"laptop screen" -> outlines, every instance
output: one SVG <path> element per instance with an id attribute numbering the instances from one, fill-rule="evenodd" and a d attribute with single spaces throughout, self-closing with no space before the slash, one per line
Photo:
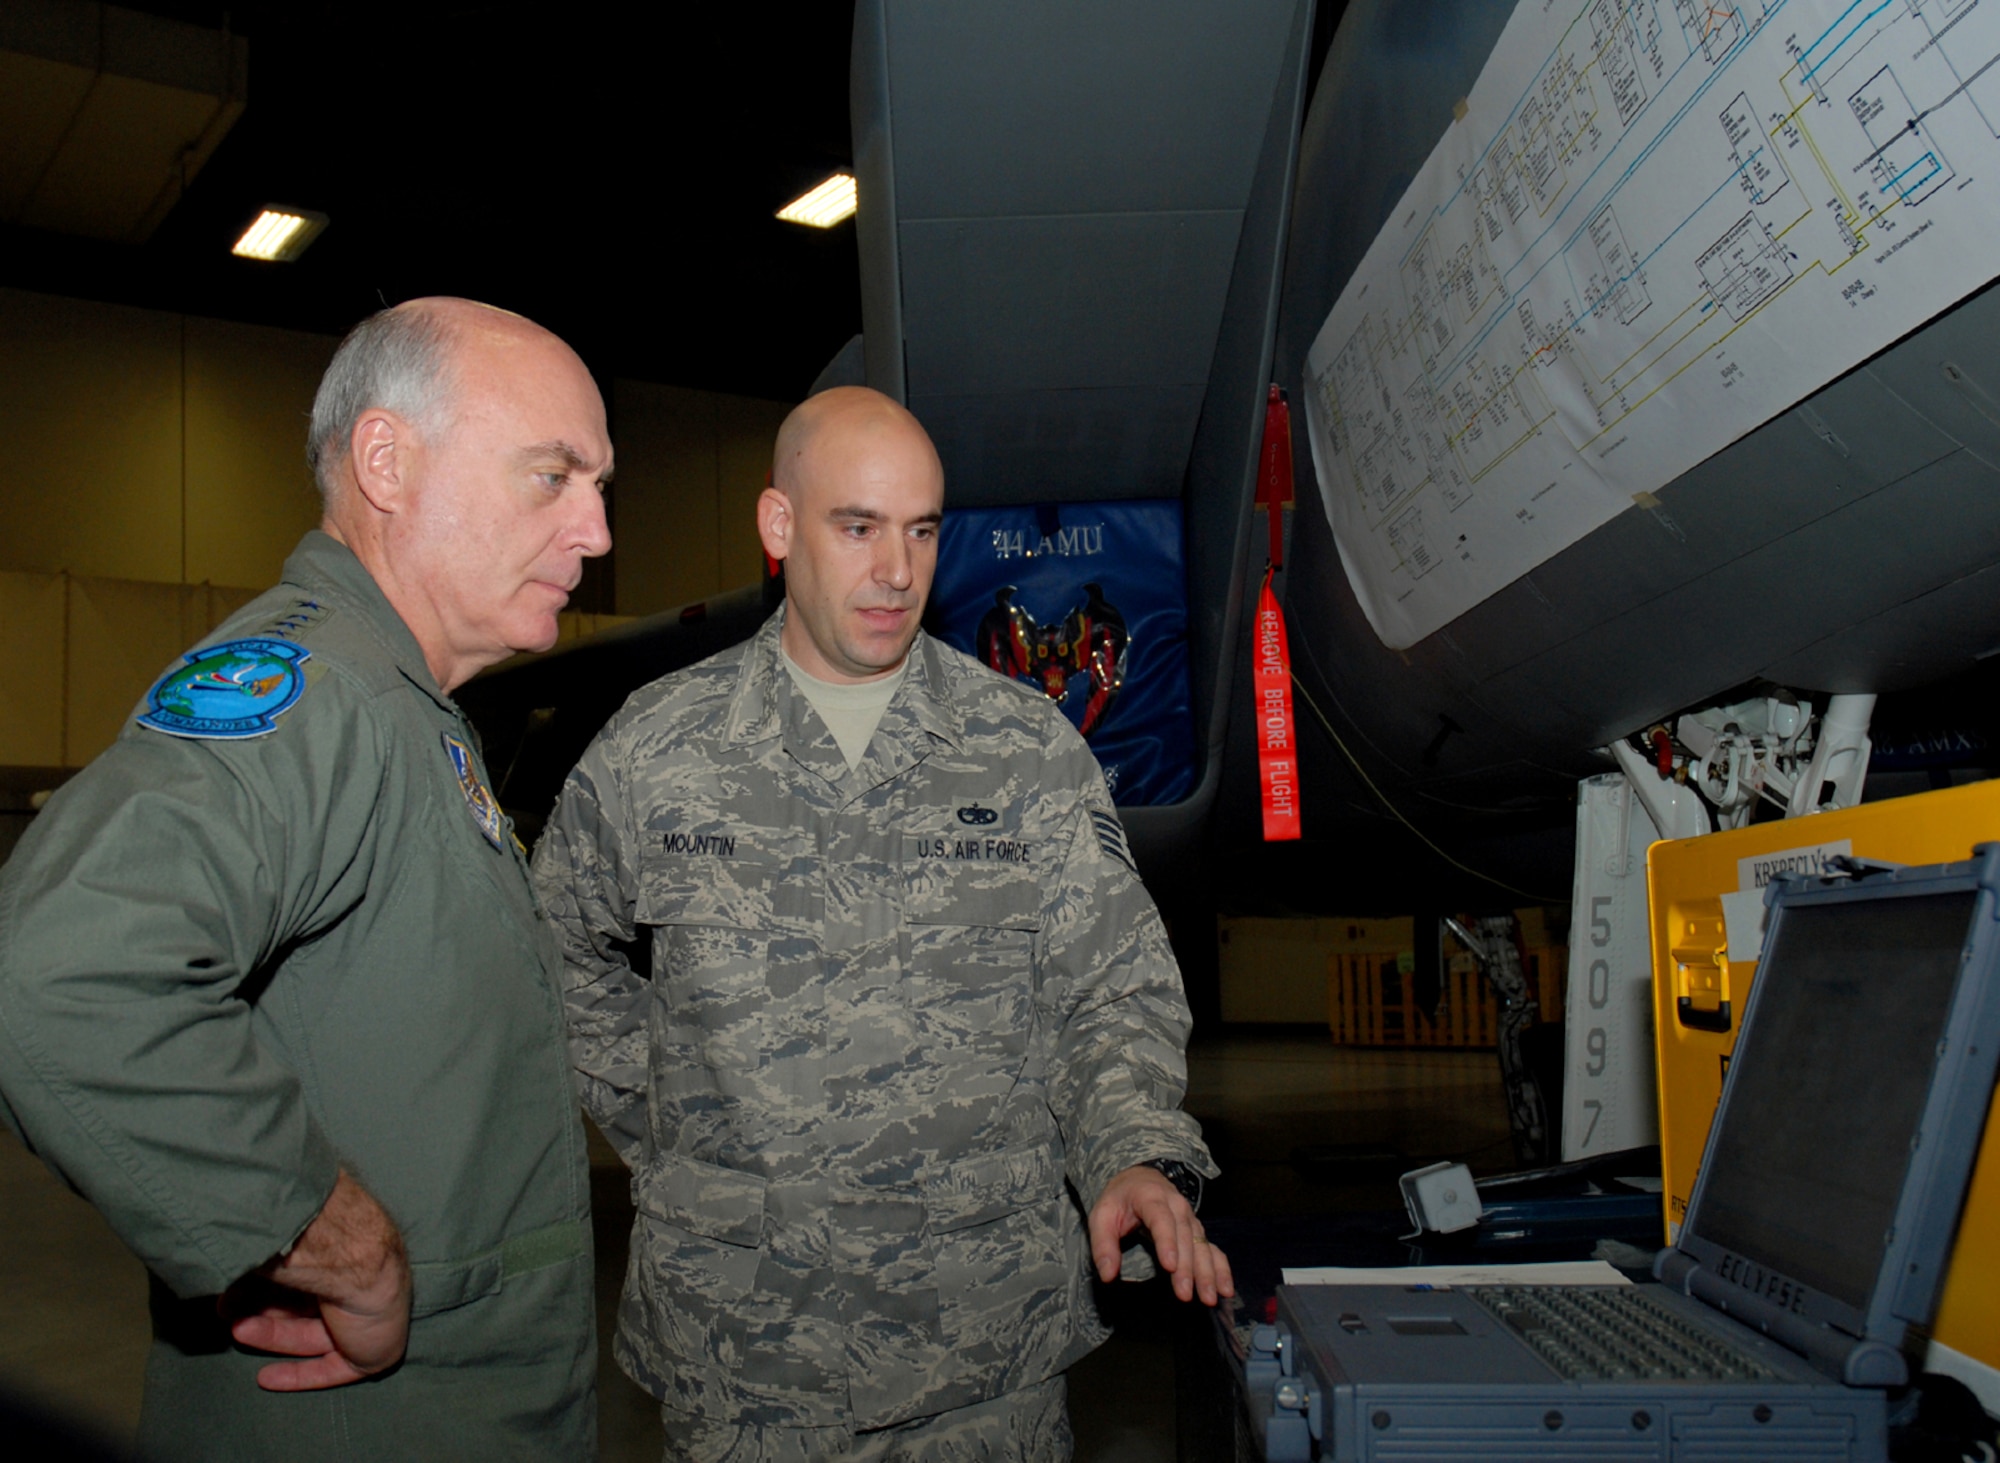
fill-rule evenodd
<path id="1" fill-rule="evenodd" d="M 1735 1054 L 1740 1066 L 1706 1157 L 1703 1195 L 1690 1221 L 1701 1237 L 1863 1311 L 1877 1282 L 1948 1015 L 1978 891 L 1957 892 L 1785 906 L 1758 970 L 1758 1013 Z"/>

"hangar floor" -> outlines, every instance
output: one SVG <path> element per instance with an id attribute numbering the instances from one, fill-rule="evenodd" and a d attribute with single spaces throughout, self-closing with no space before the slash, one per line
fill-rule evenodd
<path id="1" fill-rule="evenodd" d="M 1323 1031 L 1289 1028 L 1234 1028 L 1191 1048 L 1188 1109 L 1200 1119 L 1225 1173 L 1203 1204 L 1208 1214 L 1300 1214 L 1397 1207 L 1395 1174 L 1438 1157 L 1464 1158 L 1480 1173 L 1511 1166 L 1506 1119 L 1494 1056 L 1476 1051 L 1361 1051 L 1335 1048 Z M 69 1417 L 110 1441 L 129 1439 L 136 1424 L 147 1336 L 144 1273 L 87 1205 L 63 1188 L 9 1137 L 0 1136 L 0 1386 Z M 1117 1288 L 1107 1304 L 1118 1335 L 1071 1373 L 1078 1463 L 1171 1463 L 1174 1458 L 1173 1349 L 1162 1324 L 1169 1310 L 1155 1286 Z M 601 1386 L 602 1456 L 606 1463 L 653 1463 L 661 1448 L 653 1403 L 610 1364 L 607 1345 Z M 601 1145 L 594 1158 L 601 1325 L 608 1327 L 623 1266 L 631 1211 L 623 1170 Z"/>

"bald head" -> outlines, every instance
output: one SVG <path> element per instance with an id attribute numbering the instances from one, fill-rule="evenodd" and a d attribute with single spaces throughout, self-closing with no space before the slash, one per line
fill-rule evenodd
<path id="1" fill-rule="evenodd" d="M 758 501 L 759 530 L 766 552 L 786 565 L 787 617 L 781 641 L 794 662 L 821 679 L 852 682 L 887 674 L 901 664 L 917 631 L 933 574 L 943 494 L 943 469 L 931 440 L 913 415 L 891 399 L 865 387 L 840 387 L 812 397 L 793 412 L 780 429 L 774 453 L 773 486 Z"/>
<path id="2" fill-rule="evenodd" d="M 327 503 L 322 528 L 349 547 L 414 635 L 441 689 L 446 691 L 513 651 L 547 649 L 559 637 L 557 615 L 580 580 L 583 561 L 609 548 L 603 493 L 612 453 L 599 392 L 585 364 L 555 335 L 510 312 L 459 299 L 422 299 L 370 317 L 343 342 L 315 400 L 312 458 Z"/>
<path id="3" fill-rule="evenodd" d="M 789 494 L 816 471 L 824 457 L 829 463 L 888 454 L 909 454 L 928 458 L 942 478 L 942 469 L 930 438 L 913 414 L 889 397 L 866 386 L 835 387 L 810 398 L 793 410 L 782 424 L 775 443 L 772 480 L 775 487 Z"/>
<path id="4" fill-rule="evenodd" d="M 357 325 L 341 343 L 322 380 L 313 404 L 307 456 L 324 503 L 331 510 L 343 486 L 342 464 L 357 422 L 371 408 L 391 411 L 430 436 L 440 435 L 451 418 L 457 390 L 456 357 L 483 337 L 490 342 L 556 338 L 522 317 L 496 307 L 450 297 L 416 299 L 375 314 Z"/>

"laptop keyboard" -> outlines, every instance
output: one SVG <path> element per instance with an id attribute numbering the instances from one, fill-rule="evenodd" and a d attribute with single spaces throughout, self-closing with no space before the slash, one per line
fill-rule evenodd
<path id="1" fill-rule="evenodd" d="M 1535 1287 L 1467 1287 L 1465 1292 L 1527 1343 L 1540 1357 L 1567 1380 L 1757 1381 L 1776 1378 L 1778 1374 L 1757 1357 L 1685 1321 L 1639 1289 L 1629 1287 L 1539 1286 Z"/>

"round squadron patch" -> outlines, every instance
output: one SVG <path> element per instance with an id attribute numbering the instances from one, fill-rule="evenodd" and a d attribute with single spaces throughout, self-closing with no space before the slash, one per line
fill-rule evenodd
<path id="1" fill-rule="evenodd" d="M 274 729 L 276 718 L 298 702 L 306 683 L 300 667 L 311 655 L 301 645 L 269 637 L 232 640 L 184 654 L 185 663 L 161 678 L 148 692 L 148 710 L 138 716 L 138 723 L 173 736 L 208 739 L 241 739 L 266 735 Z"/>

